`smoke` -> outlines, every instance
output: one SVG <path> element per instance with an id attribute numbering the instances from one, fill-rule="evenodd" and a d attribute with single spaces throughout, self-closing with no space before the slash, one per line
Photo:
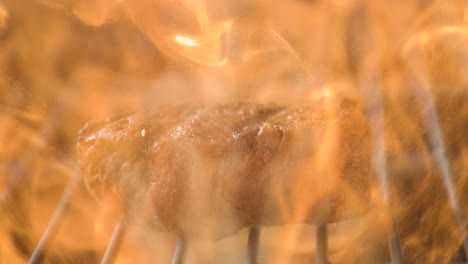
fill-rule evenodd
<path id="1" fill-rule="evenodd" d="M 343 90 L 364 102 L 372 130 L 373 164 L 371 209 L 364 218 L 331 225 L 331 261 L 335 263 L 375 263 L 389 260 L 385 228 L 393 215 L 401 241 L 403 258 L 411 263 L 447 263 L 461 244 L 460 222 L 455 216 L 445 177 L 449 177 L 462 212 L 466 215 L 468 186 L 467 163 L 468 96 L 466 71 L 467 67 L 467 5 L 463 0 L 399 1 L 369 0 L 323 1 L 288 0 L 271 1 L 111 0 L 34 0 L 2 0 L 0 7 L 0 263 L 22 263 L 29 256 L 43 232 L 67 184 L 77 173 L 75 146 L 77 133 L 87 122 L 138 111 L 150 106 L 174 104 L 213 104 L 242 101 L 290 106 L 310 102 L 317 92 Z M 115 221 L 112 210 L 97 204 L 81 185 L 74 194 L 56 238 L 50 246 L 50 260 L 98 261 L 106 245 Z M 282 228 L 269 228 L 262 235 L 261 259 L 274 263 L 291 260 L 309 262 L 314 254 L 313 227 L 287 226 Z M 134 262 L 137 257 L 143 262 L 155 257 L 168 263 L 174 241 L 168 234 L 152 233 L 133 227 L 119 257 L 121 263 Z M 195 243 L 189 254 L 189 262 L 204 262 L 227 256 L 238 262 L 243 251 L 244 232 L 234 237 L 214 244 Z"/>

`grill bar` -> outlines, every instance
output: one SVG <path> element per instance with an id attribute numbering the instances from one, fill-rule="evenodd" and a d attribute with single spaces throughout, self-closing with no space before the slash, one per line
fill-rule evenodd
<path id="1" fill-rule="evenodd" d="M 116 258 L 117 258 L 119 252 L 126 233 L 128 225 L 125 221 L 121 221 L 116 224 L 112 236 L 107 248 L 101 261 L 101 264 L 110 264 L 114 263 Z"/>
<path id="2" fill-rule="evenodd" d="M 63 214 L 67 207 L 69 203 L 72 194 L 77 187 L 81 179 L 80 175 L 76 174 L 70 181 L 67 186 L 55 211 L 49 223 L 40 239 L 29 260 L 27 264 L 35 264 L 42 263 L 46 253 L 45 251 L 47 246 L 50 242 L 55 236 L 59 228 Z"/>
<path id="3" fill-rule="evenodd" d="M 430 141 L 434 149 L 433 154 L 438 164 L 445 186 L 446 191 L 448 196 L 451 207 L 460 230 L 461 236 L 466 236 L 466 221 L 464 213 L 460 203 L 453 178 L 451 173 L 450 166 L 448 163 L 445 149 L 438 121 L 437 115 L 435 111 L 432 107 L 428 114 L 427 121 L 429 129 L 433 133 L 430 133 Z M 466 255 L 468 255 L 468 241 L 465 239 L 462 245 Z M 430 99 L 432 103 L 433 105 L 432 99 Z"/>
<path id="4" fill-rule="evenodd" d="M 398 233 L 396 227 L 394 218 L 391 212 L 391 203 L 389 197 L 389 182 L 387 170 L 387 165 L 385 151 L 385 140 L 384 117 L 385 113 L 383 108 L 382 95 L 377 84 L 370 90 L 370 98 L 377 98 L 373 105 L 368 106 L 370 113 L 374 108 L 375 116 L 369 118 L 373 125 L 371 128 L 371 134 L 373 145 L 373 159 L 374 167 L 376 168 L 377 180 L 381 188 L 380 194 L 387 209 L 390 210 L 390 214 L 389 225 L 385 227 L 387 230 L 387 239 L 390 253 L 391 263 L 394 264 L 401 264 L 402 262 L 401 247 Z"/>
<path id="5" fill-rule="evenodd" d="M 261 233 L 260 231 L 261 229 L 257 227 L 251 227 L 249 230 L 247 245 L 247 259 L 246 263 L 249 264 L 257 264 L 258 262 L 258 254 L 260 237 Z"/>
<path id="6" fill-rule="evenodd" d="M 176 247 L 172 261 L 172 264 L 182 264 L 185 256 L 186 247 L 186 243 L 185 239 L 181 237 L 181 238 L 178 239 Z"/>
<path id="7" fill-rule="evenodd" d="M 319 264 L 329 264 L 328 255 L 328 233 L 327 226 L 326 224 L 322 224 L 316 227 L 316 263 Z"/>
<path id="8" fill-rule="evenodd" d="M 399 264 L 403 263 L 402 258 L 402 256 L 400 244 L 400 240 L 396 227 L 394 223 L 393 216 L 392 216 L 388 227 L 387 228 L 387 239 L 389 246 L 391 261 L 392 264 Z"/>
<path id="9" fill-rule="evenodd" d="M 422 88 L 414 91 L 416 95 L 422 98 L 421 102 L 429 103 L 429 110 L 425 115 L 425 120 L 428 131 L 429 142 L 432 148 L 432 155 L 438 165 L 451 208 L 458 226 L 460 233 L 464 238 L 461 247 L 465 254 L 465 256 L 468 256 L 468 247 L 467 228 L 466 217 L 455 187 L 455 183 L 447 156 L 443 134 L 440 125 L 440 120 L 438 116 L 436 103 L 434 97 L 432 84 L 430 79 L 428 79 L 429 73 L 429 67 L 430 63 L 422 45 L 415 48 L 415 60 L 409 61 L 409 65 L 414 67 L 415 79 Z M 423 110 L 426 106 L 422 104 L 420 106 Z"/>

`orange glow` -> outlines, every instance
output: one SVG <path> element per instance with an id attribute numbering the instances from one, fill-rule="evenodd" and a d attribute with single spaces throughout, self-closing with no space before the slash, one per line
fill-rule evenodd
<path id="1" fill-rule="evenodd" d="M 188 46 L 189 47 L 194 47 L 199 46 L 201 45 L 192 39 L 188 37 L 182 36 L 174 36 L 174 41 L 182 45 Z"/>
<path id="2" fill-rule="evenodd" d="M 344 164 L 340 157 L 346 149 L 358 149 L 369 138 L 372 151 L 372 187 L 368 213 L 363 217 L 330 224 L 330 262 L 335 263 L 388 263 L 386 228 L 392 214 L 401 236 L 401 246 L 408 263 L 447 263 L 459 247 L 462 239 L 442 176 L 449 175 L 461 204 L 461 210 L 468 216 L 468 125 L 468 6 L 466 0 L 300 0 L 28 0 L 0 0 L 0 263 L 25 263 L 23 249 L 30 250 L 40 238 L 68 182 L 77 171 L 77 134 L 87 124 L 101 119 L 104 125 L 114 117 L 140 112 L 150 107 L 164 108 L 170 105 L 215 105 L 228 103 L 247 102 L 265 106 L 290 108 L 319 101 L 324 102 L 323 122 L 316 145 L 317 154 L 308 160 L 296 182 L 290 184 L 291 195 L 287 197 L 278 190 L 274 203 L 279 208 L 281 218 L 299 222 L 307 217 L 313 203 L 322 199 L 341 183 L 339 172 L 343 169 L 356 170 L 357 164 Z M 50 252 L 51 262 L 68 263 L 61 257 L 90 253 L 101 256 L 110 236 L 118 205 L 111 201 L 93 199 L 82 184 L 75 193 Z M 261 263 L 300 263 L 314 259 L 314 226 L 294 225 L 262 228 Z M 175 238 L 141 220 L 143 216 L 137 216 L 118 263 L 133 263 L 137 254 L 145 264 L 155 260 L 169 264 Z M 245 251 L 245 231 L 217 243 L 194 242 L 187 263 L 238 263 Z M 358 145 L 343 145 L 339 140 L 350 132 L 329 121 L 350 113 L 336 111 L 349 102 L 335 99 L 342 95 L 363 105 L 362 115 L 370 125 L 372 134 Z M 342 187 L 341 191 L 350 205 L 356 205 L 363 194 L 351 188 Z M 143 127 L 131 131 L 145 139 L 151 138 L 155 130 Z M 206 165 L 202 158 L 194 155 L 197 165 L 190 169 L 195 173 Z M 197 201 L 213 197 L 207 192 L 190 198 Z M 387 197 L 383 197 L 381 178 L 387 180 Z M 203 203 L 200 207 L 209 211 L 211 203 Z M 348 127 L 359 126 L 355 119 Z M 208 189 L 209 183 L 198 183 Z M 314 192 L 303 186 L 314 186 Z"/>

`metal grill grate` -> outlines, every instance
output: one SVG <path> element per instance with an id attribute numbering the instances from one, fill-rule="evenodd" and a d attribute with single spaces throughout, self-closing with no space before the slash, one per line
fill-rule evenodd
<path id="1" fill-rule="evenodd" d="M 433 97 L 430 93 L 430 86 L 424 78 L 417 80 L 422 89 L 417 89 L 422 102 L 429 103 L 428 110 L 424 117 L 425 125 L 428 131 L 428 142 L 432 151 L 431 155 L 440 173 L 452 212 L 458 226 L 458 231 L 464 239 L 459 250 L 450 262 L 454 264 L 468 263 L 468 242 L 466 221 L 461 200 L 458 196 L 447 157 L 440 126 Z M 386 230 L 389 253 L 391 263 L 398 264 L 403 263 L 402 251 L 397 224 L 392 214 L 392 205 L 389 198 L 389 179 L 386 171 L 387 165 L 383 145 L 384 141 L 383 102 L 379 101 L 373 106 L 374 116 L 372 131 L 372 141 L 374 142 L 373 159 L 377 173 L 377 181 L 381 190 L 380 194 L 390 217 L 387 226 L 382 227 Z M 61 221 L 73 193 L 82 179 L 77 172 L 66 187 L 53 215 L 28 261 L 29 264 L 36 264 L 44 262 L 47 249 L 60 227 Z M 114 263 L 119 253 L 128 227 L 125 219 L 120 219 L 115 225 L 113 232 L 101 261 L 102 264 Z M 329 264 L 329 257 L 328 242 L 329 238 L 327 224 L 316 226 L 316 264 Z M 258 256 L 261 234 L 261 228 L 251 226 L 246 243 L 246 251 L 245 262 L 249 264 L 258 264 Z M 22 168 L 18 167 L 16 171 L 10 178 L 5 188 L 0 194 L 0 209 L 5 201 L 11 190 L 18 187 Z M 172 264 L 180 264 L 184 262 L 188 242 L 185 238 L 179 237 L 172 259 Z M 31 157 L 38 153 L 33 150 L 23 158 L 26 165 Z M 381 100 L 383 96 L 379 94 L 374 94 L 370 97 Z M 380 90 L 375 87 L 372 91 Z M 419 105 L 423 109 L 426 105 Z M 424 77 L 430 75 L 426 73 Z"/>
<path id="2" fill-rule="evenodd" d="M 460 234 L 465 238 L 458 253 L 453 257 L 452 264 L 467 263 L 468 249 L 468 240 L 466 237 L 465 217 L 462 212 L 461 208 L 463 208 L 459 201 L 453 180 L 451 176 L 442 141 L 440 130 L 437 126 L 436 114 L 433 110 L 429 112 L 426 122 L 431 131 L 436 131 L 429 141 L 433 146 L 434 151 L 432 154 L 438 165 L 445 184 L 445 189 L 448 195 L 452 211 L 458 224 Z M 56 234 L 60 227 L 61 219 L 65 212 L 69 203 L 73 193 L 82 179 L 80 174 L 76 173 L 66 187 L 54 213 L 48 225 L 28 261 L 29 264 L 35 264 L 42 263 L 46 254 L 46 249 Z M 125 219 L 121 219 L 116 224 L 101 263 L 106 264 L 113 263 L 118 255 L 127 230 L 127 224 Z M 323 224 L 316 227 L 316 264 L 329 264 L 328 239 L 327 224 Z M 398 227 L 392 219 L 386 227 L 391 262 L 396 264 L 403 263 L 402 254 L 398 233 Z M 246 264 L 258 264 L 258 252 L 260 244 L 260 239 L 261 229 L 257 227 L 250 227 L 247 242 Z M 188 241 L 181 237 L 178 241 L 173 257 L 172 264 L 179 264 L 183 263 Z M 380 193 L 388 204 L 388 181 L 385 171 L 378 172 L 382 192 Z M 3 202 L 10 191 L 16 187 L 20 173 L 17 173 L 11 177 L 9 182 L 1 197 Z M 374 152 L 374 156 L 375 162 L 383 162 L 385 159 L 381 150 L 383 149 L 381 145 L 376 144 Z M 382 142 L 382 125 L 376 125 L 373 130 L 374 142 Z M 376 124 L 381 124 L 381 120 L 372 120 Z M 385 168 L 384 164 L 376 167 L 381 168 Z M 428 95 L 425 99 L 432 100 Z M 386 205 L 391 209 L 391 204 Z"/>
<path id="3" fill-rule="evenodd" d="M 38 264 L 43 262 L 44 251 L 48 242 L 52 240 L 55 233 L 60 223 L 60 217 L 64 210 L 68 201 L 71 192 L 76 185 L 76 179 L 74 179 L 67 188 L 51 220 L 27 264 Z M 100 264 L 109 264 L 113 263 L 117 257 L 127 229 L 127 225 L 124 221 L 120 221 L 115 225 L 113 233 Z M 321 225 L 317 227 L 316 238 L 316 264 L 328 264 L 328 237 L 326 225 Z M 260 228 L 250 228 L 248 237 L 246 263 L 249 264 L 258 264 L 257 257 L 260 238 Z M 391 255 L 391 263 L 396 264 L 403 263 L 401 257 L 401 251 L 398 236 L 394 229 L 389 229 L 388 239 Z M 181 264 L 183 263 L 187 242 L 184 238 L 178 238 L 177 245 L 173 257 L 172 264 Z M 452 261 L 453 264 L 467 263 L 466 254 L 464 244 L 457 256 L 456 255 Z"/>
<path id="4" fill-rule="evenodd" d="M 444 178 L 445 189 L 448 194 L 452 210 L 459 226 L 460 232 L 465 238 L 459 251 L 452 261 L 452 264 L 467 263 L 468 249 L 468 240 L 466 237 L 466 228 L 462 225 L 465 221 L 453 182 L 451 177 L 445 156 L 439 129 L 437 127 L 436 116 L 434 112 L 430 112 L 427 118 L 427 125 L 431 126 L 431 131 L 439 131 L 431 138 L 430 143 L 434 145 L 435 153 L 433 153 Z M 54 213 L 49 223 L 35 249 L 28 262 L 30 264 L 35 264 L 42 263 L 46 254 L 47 245 L 52 241 L 60 226 L 61 219 L 70 201 L 72 194 L 81 180 L 81 178 L 78 172 L 67 185 Z M 124 218 L 116 223 L 116 224 L 101 263 L 106 264 L 113 263 L 118 255 L 127 230 L 127 224 Z M 317 226 L 316 231 L 316 264 L 325 264 L 329 263 L 328 248 L 328 237 L 327 224 Z M 389 226 L 386 226 L 389 250 L 390 254 L 390 262 L 396 264 L 403 263 L 402 256 L 398 234 L 397 225 L 391 220 Z M 247 243 L 246 263 L 251 264 L 258 264 L 258 252 L 260 244 L 260 234 L 261 229 L 257 227 L 251 227 L 249 231 Z M 184 258 L 188 241 L 181 237 L 178 241 L 173 257 L 172 264 L 180 264 L 184 263 Z M 388 199 L 387 181 L 385 172 L 380 172 L 380 182 L 383 191 L 381 193 L 385 200 Z M 8 191 L 15 187 L 16 177 L 11 177 L 10 182 L 2 194 L 2 200 L 8 195 Z M 376 130 L 374 127 L 374 138 L 378 143 L 381 139 L 379 133 L 379 125 Z M 382 162 L 383 158 L 379 149 L 382 146 L 377 145 L 377 162 Z"/>
<path id="5" fill-rule="evenodd" d="M 60 220 L 66 209 L 68 203 L 73 192 L 82 178 L 76 175 L 68 184 L 60 201 L 48 225 L 27 264 L 38 264 L 43 262 L 47 245 L 52 240 L 60 225 Z M 125 219 L 117 222 L 104 255 L 101 261 L 102 264 L 109 264 L 114 262 L 118 255 L 127 230 L 127 225 Z M 328 238 L 327 225 L 318 225 L 316 235 L 316 264 L 329 264 L 328 249 Z M 249 229 L 247 246 L 246 264 L 258 264 L 257 258 L 260 241 L 260 228 L 254 227 Z M 403 263 L 401 256 L 401 252 L 399 240 L 395 226 L 389 226 L 387 229 L 390 254 L 391 258 L 390 263 L 397 264 Z M 188 241 L 183 238 L 179 238 L 173 256 L 172 264 L 180 264 L 184 263 L 184 258 Z M 467 240 L 466 237 L 458 253 L 453 259 L 451 263 L 456 264 L 467 263 Z M 452 191 L 450 188 L 446 191 Z"/>

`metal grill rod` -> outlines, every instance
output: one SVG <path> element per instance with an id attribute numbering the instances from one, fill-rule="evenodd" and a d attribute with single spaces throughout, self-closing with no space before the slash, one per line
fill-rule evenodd
<path id="1" fill-rule="evenodd" d="M 37 264 L 42 262 L 45 255 L 45 251 L 46 247 L 55 236 L 58 230 L 63 214 L 67 207 L 69 203 L 72 194 L 77 187 L 81 179 L 80 175 L 76 174 L 70 181 L 67 186 L 55 211 L 47 227 L 32 254 L 27 264 Z"/>
<path id="2" fill-rule="evenodd" d="M 249 264 L 257 264 L 258 262 L 258 253 L 260 237 L 260 228 L 256 227 L 251 227 L 249 230 L 247 245 L 247 258 L 246 263 Z"/>
<path id="3" fill-rule="evenodd" d="M 110 241 L 107 248 L 101 261 L 101 264 L 110 264 L 114 263 L 120 250 L 123 241 L 126 233 L 127 229 L 128 226 L 126 221 L 120 221 L 115 225 L 113 233 Z"/>
<path id="4" fill-rule="evenodd" d="M 399 264 L 403 263 L 402 258 L 402 256 L 400 244 L 400 239 L 394 221 L 393 213 L 390 213 L 390 217 L 391 217 L 390 221 L 386 228 L 387 235 L 387 239 L 389 246 L 391 261 L 392 264 Z"/>
<path id="5" fill-rule="evenodd" d="M 391 210 L 391 203 L 389 197 L 389 186 L 387 170 L 387 164 L 384 149 L 385 151 L 385 144 L 384 113 L 382 95 L 379 90 L 379 86 L 374 84 L 369 84 L 369 86 L 376 86 L 370 89 L 370 98 L 376 98 L 376 102 L 372 105 L 368 106 L 369 108 L 373 108 L 376 113 L 374 117 L 370 117 L 370 120 L 373 125 L 371 128 L 371 132 L 372 142 L 374 142 L 373 153 L 373 162 L 376 169 L 377 179 L 381 188 L 381 195 L 390 216 L 389 223 L 385 228 L 387 233 L 387 239 L 390 253 L 391 263 L 394 264 L 401 264 L 402 262 L 400 241 L 393 214 Z"/>
<path id="6" fill-rule="evenodd" d="M 415 79 L 422 89 L 415 89 L 414 93 L 423 99 L 419 102 L 429 102 L 429 111 L 426 113 L 425 118 L 426 125 L 428 129 L 429 141 L 433 150 L 431 154 L 435 159 L 440 171 L 444 186 L 447 193 L 449 202 L 459 229 L 460 233 L 464 238 L 461 246 L 466 256 L 468 256 L 468 247 L 467 228 L 466 217 L 455 187 L 455 182 L 450 167 L 444 143 L 443 134 L 440 127 L 440 121 L 436 109 L 436 103 L 433 97 L 431 80 L 427 77 L 430 76 L 428 67 L 429 63 L 425 52 L 423 46 L 419 45 L 415 49 L 416 55 L 416 60 L 408 61 L 408 64 L 415 69 L 420 69 L 420 71 L 414 69 Z M 421 108 L 423 109 L 427 106 L 420 104 Z"/>
<path id="7" fill-rule="evenodd" d="M 434 104 L 430 98 L 432 105 L 427 118 L 429 129 L 433 133 L 429 133 L 430 137 L 430 141 L 434 150 L 432 154 L 434 155 L 439 167 L 441 174 L 449 200 L 449 202 L 459 229 L 461 234 L 464 238 L 467 234 L 466 229 L 467 228 L 465 216 L 455 186 L 454 180 L 446 156 L 445 148 L 443 144 L 442 133 L 439 126 L 438 121 L 437 115 L 434 109 Z M 464 239 L 462 245 L 466 255 L 468 255 L 468 240 Z"/>
<path id="8" fill-rule="evenodd" d="M 186 242 L 184 238 L 180 237 L 177 242 L 176 248 L 174 254 L 172 262 L 172 264 L 182 264 L 185 256 L 186 246 Z"/>
<path id="9" fill-rule="evenodd" d="M 327 225 L 325 224 L 320 224 L 316 229 L 316 263 L 319 264 L 329 264 L 328 255 L 328 234 Z"/>

